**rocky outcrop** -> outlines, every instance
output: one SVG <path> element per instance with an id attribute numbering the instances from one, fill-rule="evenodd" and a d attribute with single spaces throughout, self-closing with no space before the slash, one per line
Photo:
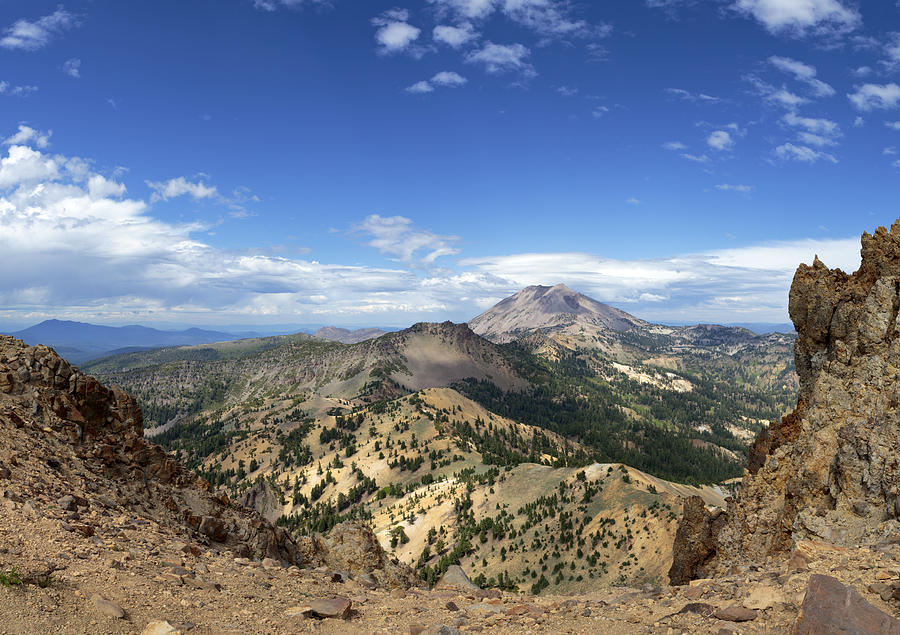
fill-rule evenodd
<path id="1" fill-rule="evenodd" d="M 381 586 L 391 588 L 405 588 L 419 586 L 423 583 L 409 566 L 388 555 L 381 546 L 370 526 L 363 521 L 348 521 L 337 525 L 326 536 L 316 535 L 311 538 L 302 538 L 300 543 L 309 560 L 335 571 L 344 572 L 355 577 L 362 576 Z"/>
<path id="2" fill-rule="evenodd" d="M 45 496 L 56 489 L 60 495 L 71 493 L 75 474 L 79 484 L 73 500 L 86 501 L 92 496 L 108 507 L 125 506 L 163 525 L 178 525 L 188 530 L 197 541 L 219 545 L 241 556 L 259 558 L 268 557 L 299 565 L 305 561 L 289 532 L 271 525 L 256 513 L 230 504 L 226 498 L 212 495 L 208 483 L 177 463 L 160 447 L 143 439 L 142 414 L 135 400 L 121 390 L 106 387 L 92 377 L 79 372 L 49 348 L 42 346 L 30 347 L 12 337 L 0 336 L 0 457 L 9 457 L 8 478 L 22 484 L 24 494 Z M 24 473 L 34 475 L 33 481 L 25 481 Z"/>
<path id="3" fill-rule="evenodd" d="M 817 257 L 811 266 L 799 265 L 790 291 L 789 310 L 798 334 L 794 353 L 801 388 L 795 410 L 761 435 L 752 448 L 750 468 L 737 498 L 728 504 L 727 517 L 716 539 L 716 555 L 709 568 L 723 570 L 730 564 L 786 555 L 797 539 L 817 539 L 845 546 L 873 543 L 900 530 L 900 388 L 900 220 L 889 231 L 884 228 L 862 236 L 861 267 L 853 274 L 827 268 Z"/>
<path id="4" fill-rule="evenodd" d="M 237 501 L 238 505 L 254 510 L 269 521 L 274 523 L 282 513 L 281 494 L 275 490 L 270 482 L 260 477 L 252 486 L 245 491 Z"/>
<path id="5" fill-rule="evenodd" d="M 722 510 L 708 511 L 705 502 L 698 496 L 691 496 L 684 499 L 682 519 L 677 530 L 673 550 L 673 564 L 668 574 L 671 585 L 683 585 L 696 578 L 706 577 L 706 566 L 716 555 L 717 537 L 726 518 Z"/>

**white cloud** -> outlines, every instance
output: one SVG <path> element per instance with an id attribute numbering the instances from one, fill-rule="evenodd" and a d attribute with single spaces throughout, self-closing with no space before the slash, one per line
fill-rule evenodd
<path id="1" fill-rule="evenodd" d="M 685 159 L 691 161 L 699 163 L 707 163 L 711 160 L 709 158 L 706 154 L 700 155 L 696 155 L 688 153 L 683 153 L 679 155 Z"/>
<path id="2" fill-rule="evenodd" d="M 802 240 L 683 255 L 671 255 L 654 260 L 616 260 L 585 253 L 538 253 L 470 258 L 460 263 L 464 270 L 454 273 L 432 266 L 438 258 L 459 253 L 459 239 L 419 228 L 409 218 L 370 216 L 354 228 L 353 234 L 365 236 L 365 243 L 408 266 L 378 267 L 336 264 L 222 249 L 196 237 L 210 228 L 200 223 L 165 222 L 152 216 L 148 202 L 128 196 L 124 184 L 92 170 L 90 162 L 19 145 L 10 145 L 0 157 L 0 254 L 18 266 L 0 268 L 0 317 L 35 321 L 49 317 L 98 321 L 143 322 L 161 319 L 191 323 L 369 321 L 398 324 L 419 320 L 465 319 L 527 285 L 565 283 L 600 300 L 617 303 L 645 319 L 707 321 L 783 321 L 791 277 L 797 264 L 818 254 L 828 265 L 853 270 L 859 263 L 859 239 L 824 241 Z"/>
<path id="3" fill-rule="evenodd" d="M 497 282 L 476 274 L 423 281 L 409 270 L 323 263 L 220 249 L 195 238 L 194 234 L 209 229 L 200 223 L 167 223 L 151 216 L 146 201 L 125 197 L 125 185 L 90 170 L 85 160 L 49 154 L 14 144 L 0 158 L 0 252 L 17 267 L 0 267 L 0 316 L 28 319 L 59 317 L 96 321 L 115 319 L 131 321 L 161 319 L 206 323 L 225 320 L 262 320 L 283 316 L 281 322 L 297 320 L 297 316 L 387 315 L 402 321 L 406 316 L 442 318 L 446 313 L 450 298 L 477 294 L 476 287 L 490 290 Z"/>
<path id="4" fill-rule="evenodd" d="M 667 150 L 676 151 L 686 150 L 688 146 L 680 141 L 675 141 L 665 143 L 662 147 Z"/>
<path id="5" fill-rule="evenodd" d="M 892 122 L 889 121 L 885 122 L 886 127 L 896 131 L 900 131 L 900 121 L 894 121 Z"/>
<path id="6" fill-rule="evenodd" d="M 371 236 L 371 240 L 366 244 L 409 265 L 432 265 L 437 258 L 459 253 L 459 249 L 452 245 L 459 241 L 459 237 L 440 235 L 415 227 L 411 219 L 400 216 L 384 217 L 376 214 L 366 217 L 363 221 L 352 228 L 353 233 L 359 233 Z M 418 255 L 422 251 L 426 251 L 424 255 Z"/>
<path id="7" fill-rule="evenodd" d="M 797 145 L 790 143 L 785 143 L 775 149 L 776 156 L 784 160 L 790 160 L 808 163 L 814 163 L 820 160 L 836 163 L 839 162 L 833 155 L 813 149 L 807 146 Z"/>
<path id="8" fill-rule="evenodd" d="M 467 63 L 482 64 L 487 72 L 494 74 L 508 72 L 518 72 L 529 77 L 536 74 L 532 66 L 526 60 L 530 55 L 530 50 L 522 44 L 516 43 L 509 45 L 500 45 L 489 41 L 481 48 L 471 52 L 464 58 Z"/>
<path id="9" fill-rule="evenodd" d="M 779 88 L 763 81 L 757 77 L 753 76 L 746 76 L 744 79 L 752 84 L 759 95 L 769 102 L 789 110 L 794 110 L 799 106 L 810 102 L 810 100 L 794 93 L 783 86 Z"/>
<path id="10" fill-rule="evenodd" d="M 849 8 L 838 0 L 736 0 L 733 6 L 738 12 L 754 17 L 771 33 L 785 33 L 796 36 L 803 36 L 809 34 L 819 34 L 830 35 L 846 33 L 856 28 L 861 22 L 861 16 L 855 8 Z"/>
<path id="11" fill-rule="evenodd" d="M 853 74 L 859 77 L 865 77 L 870 75 L 873 73 L 873 69 L 868 66 L 861 66 L 853 70 Z"/>
<path id="12" fill-rule="evenodd" d="M 433 86 L 429 82 L 425 80 L 421 80 L 407 87 L 405 90 L 410 93 L 417 94 L 426 94 L 434 91 Z"/>
<path id="13" fill-rule="evenodd" d="M 37 91 L 39 87 L 26 85 L 22 86 L 14 86 L 5 81 L 0 81 L 0 94 L 4 94 L 19 97 L 26 97 Z"/>
<path id="14" fill-rule="evenodd" d="M 606 115 L 610 110 L 610 108 L 606 106 L 601 105 L 593 108 L 591 113 L 593 118 L 600 118 Z"/>
<path id="15" fill-rule="evenodd" d="M 857 116 L 854 120 L 853 124 L 855 128 L 856 127 L 860 127 L 864 126 L 864 120 L 861 116 Z"/>
<path id="16" fill-rule="evenodd" d="M 467 83 L 467 79 L 455 72 L 451 71 L 443 71 L 436 74 L 429 80 L 422 80 L 406 88 L 406 91 L 415 94 L 424 94 L 433 92 L 435 86 L 446 87 L 458 87 Z"/>
<path id="17" fill-rule="evenodd" d="M 151 202 L 156 202 L 160 200 L 167 201 L 185 195 L 189 195 L 195 199 L 203 199 L 214 198 L 218 196 L 217 187 L 210 187 L 200 182 L 193 182 L 189 181 L 184 177 L 178 177 L 162 182 L 155 182 L 147 181 L 146 183 L 154 192 L 151 196 Z"/>
<path id="18" fill-rule="evenodd" d="M 625 200 L 626 203 L 630 205 L 637 205 L 641 204 L 641 201 L 636 198 L 632 197 Z"/>
<path id="19" fill-rule="evenodd" d="M 478 34 L 470 23 L 466 22 L 458 26 L 440 25 L 434 27 L 432 35 L 434 40 L 448 45 L 455 49 L 459 49 L 466 44 L 478 38 Z"/>
<path id="20" fill-rule="evenodd" d="M 707 137 L 707 144 L 712 148 L 718 151 L 730 150 L 734 145 L 734 141 L 728 132 L 721 130 L 715 130 Z"/>
<path id="21" fill-rule="evenodd" d="M 812 118 L 800 116 L 793 112 L 789 112 L 782 119 L 783 123 L 788 126 L 797 129 L 797 138 L 801 146 L 813 146 L 819 148 L 837 145 L 842 132 L 837 122 L 822 118 Z M 825 155 L 818 158 L 829 158 L 831 155 Z M 796 155 L 798 154 L 792 150 L 785 150 Z"/>
<path id="22" fill-rule="evenodd" d="M 53 131 L 43 132 L 25 125 L 20 124 L 16 133 L 3 141 L 3 145 L 33 145 L 38 148 L 43 149 L 49 147 L 49 139 Z"/>
<path id="23" fill-rule="evenodd" d="M 407 50 L 419 37 L 421 30 L 407 22 L 410 13 L 406 10 L 393 9 L 384 12 L 381 16 L 372 19 L 373 25 L 378 26 L 375 36 L 376 41 L 379 45 L 379 52 L 386 54 L 398 53 Z"/>
<path id="24" fill-rule="evenodd" d="M 68 75 L 74 78 L 80 78 L 81 59 L 77 58 L 72 58 L 65 61 L 63 65 L 63 72 Z"/>
<path id="25" fill-rule="evenodd" d="M 893 83 L 883 85 L 871 84 L 865 84 L 857 89 L 854 93 L 848 94 L 849 101 L 859 110 L 864 111 L 870 111 L 874 109 L 888 109 L 897 107 L 900 103 L 900 85 Z"/>
<path id="26" fill-rule="evenodd" d="M 720 102 L 721 98 L 702 93 L 693 93 L 684 89 L 678 88 L 667 88 L 664 92 L 687 101 L 713 103 Z"/>
<path id="27" fill-rule="evenodd" d="M 441 86 L 445 86 L 452 87 L 464 85 L 467 81 L 467 79 L 455 72 L 449 71 L 442 71 L 433 76 L 431 80 L 432 83 Z"/>
<path id="28" fill-rule="evenodd" d="M 77 26 L 77 20 L 74 15 L 65 10 L 60 6 L 55 12 L 32 21 L 25 19 L 20 19 L 7 28 L 4 35 L 0 40 L 0 47 L 13 50 L 36 51 L 48 45 L 53 37 L 67 30 Z"/>
<path id="29" fill-rule="evenodd" d="M 743 193 L 748 193 L 752 192 L 754 186 L 747 185 L 725 184 L 719 184 L 714 187 L 720 191 L 727 191 Z"/>
<path id="30" fill-rule="evenodd" d="M 556 90 L 556 92 L 565 97 L 573 97 L 579 93 L 579 89 L 575 87 L 563 86 L 559 86 Z"/>
<path id="31" fill-rule="evenodd" d="M 607 24 L 592 25 L 584 20 L 573 17 L 572 3 L 553 0 L 429 0 L 430 3 L 436 5 L 440 15 L 450 14 L 465 22 L 484 20 L 495 13 L 499 13 L 514 22 L 548 38 L 596 38 L 609 36 L 613 28 Z"/>
<path id="32" fill-rule="evenodd" d="M 896 155 L 898 154 L 898 150 L 895 146 L 891 146 L 889 147 L 885 147 L 882 152 L 883 155 L 892 156 Z"/>
<path id="33" fill-rule="evenodd" d="M 786 319 L 788 292 L 794 272 L 800 262 L 811 263 L 815 254 L 830 266 L 852 271 L 859 266 L 859 238 L 836 240 L 800 240 L 768 243 L 702 253 L 670 256 L 652 260 L 618 260 L 587 253 L 535 253 L 463 259 L 460 264 L 505 282 L 511 292 L 532 284 L 550 285 L 562 282 L 601 301 L 617 304 L 643 318 L 667 321 L 685 320 L 723 322 L 746 321 L 780 321 Z"/>
<path id="34" fill-rule="evenodd" d="M 817 71 L 815 67 L 791 58 L 776 56 L 771 56 L 768 61 L 779 69 L 786 73 L 794 75 L 795 79 L 808 85 L 814 94 L 819 97 L 828 97 L 833 96 L 836 92 L 833 87 L 817 78 Z"/>
<path id="35" fill-rule="evenodd" d="M 267 11 L 274 11 L 281 7 L 294 8 L 298 8 L 306 4 L 322 5 L 327 6 L 330 2 L 330 0 L 254 0 L 254 4 L 255 8 Z"/>

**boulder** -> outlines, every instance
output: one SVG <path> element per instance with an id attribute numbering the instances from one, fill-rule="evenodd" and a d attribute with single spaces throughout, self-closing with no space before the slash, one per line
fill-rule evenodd
<path id="1" fill-rule="evenodd" d="M 796 622 L 792 631 L 793 635 L 815 635 L 825 633 L 856 633 L 862 635 L 894 635 L 900 632 L 900 621 L 887 614 L 870 604 L 855 591 L 829 576 L 815 574 L 810 577 L 805 596 Z"/>

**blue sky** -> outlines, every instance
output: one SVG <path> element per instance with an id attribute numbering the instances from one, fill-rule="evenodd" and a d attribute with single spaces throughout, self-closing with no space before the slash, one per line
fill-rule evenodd
<path id="1" fill-rule="evenodd" d="M 525 285 L 563 283 L 642 317 L 662 321 L 786 321 L 787 290 L 795 266 L 818 253 L 828 265 L 856 268 L 859 233 L 896 220 L 900 152 L 900 10 L 892 0 L 627 0 L 596 2 L 537 0 L 428 0 L 412 3 L 304 0 L 6 1 L 0 4 L 0 251 L 11 265 L 0 270 L 0 323 L 26 324 L 51 316 L 109 323 L 405 325 L 419 320 L 467 319 Z"/>

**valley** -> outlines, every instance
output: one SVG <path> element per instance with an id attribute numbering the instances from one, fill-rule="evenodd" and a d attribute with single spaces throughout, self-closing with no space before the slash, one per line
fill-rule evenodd
<path id="1" fill-rule="evenodd" d="M 482 585 L 534 593 L 582 591 L 598 584 L 661 584 L 671 563 L 671 549 L 682 497 L 698 494 L 711 505 L 722 506 L 727 491 L 707 485 L 740 476 L 748 443 L 765 424 L 786 411 L 795 395 L 791 336 L 715 326 L 671 327 L 650 324 L 560 287 L 529 288 L 485 314 L 513 307 L 500 321 L 482 316 L 465 324 L 423 324 L 349 345 L 301 334 L 130 353 L 96 361 L 84 369 L 133 393 L 143 409 L 148 435 L 217 488 L 261 512 L 267 519 L 296 533 L 324 532 L 349 519 L 370 520 L 383 547 L 414 568 L 431 584 L 452 564 L 462 564 Z M 500 323 L 510 329 L 501 333 L 483 325 Z"/>

